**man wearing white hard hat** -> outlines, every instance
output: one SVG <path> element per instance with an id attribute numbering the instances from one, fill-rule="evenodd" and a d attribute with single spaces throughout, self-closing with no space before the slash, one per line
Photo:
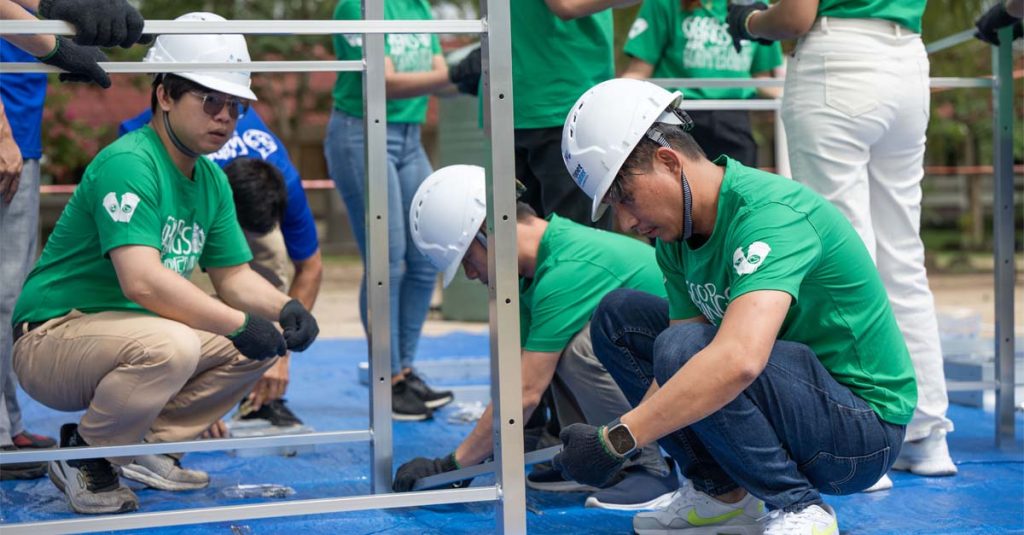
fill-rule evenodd
<path id="1" fill-rule="evenodd" d="M 613 205 L 622 228 L 656 239 L 657 260 L 665 278 L 668 300 L 624 289 L 611 292 L 596 309 L 591 325 L 594 351 L 635 407 L 602 427 L 577 423 L 562 430 L 563 451 L 553 460 L 568 478 L 597 485 L 607 480 L 636 449 L 656 441 L 680 462 L 684 475 L 692 481 L 664 511 L 636 515 L 633 526 L 637 533 L 838 533 L 837 517 L 820 495 L 858 493 L 876 482 L 895 461 L 917 400 L 914 370 L 877 270 L 852 225 L 829 202 L 799 183 L 745 166 L 724 156 L 710 162 L 687 132 L 688 116 L 676 107 L 682 96 L 643 81 L 619 79 L 597 85 L 577 100 L 564 125 L 562 152 L 571 175 L 593 201 L 593 216 Z"/>
<path id="2" fill-rule="evenodd" d="M 62 214 L 14 309 L 14 367 L 26 392 L 46 406 L 63 411 L 86 410 L 78 424 L 65 424 L 61 430 L 61 447 L 107 446 L 192 440 L 231 409 L 286 349 L 303 350 L 319 333 L 315 320 L 298 302 L 289 298 L 248 267 L 252 257 L 237 221 L 228 180 L 216 164 L 201 156 L 217 150 L 230 136 L 238 117 L 254 99 L 247 72 L 183 72 L 156 76 L 151 96 L 155 115 L 150 125 L 117 140 L 95 156 Z M 51 481 L 65 494 L 73 510 L 80 513 L 117 513 L 138 509 L 138 497 L 118 480 L 118 464 L 123 476 L 161 490 L 201 489 L 210 483 L 206 472 L 181 468 L 179 457 L 161 454 L 106 459 L 98 458 L 50 462 Z M 237 35 L 167 35 L 158 37 L 146 60 L 173 63 L 249 61 L 245 38 Z M 207 271 L 222 301 L 212 298 L 187 280 L 198 263 Z M 183 15 L 179 20 L 225 20 L 211 13 Z M 272 322 L 282 324 L 283 335 Z"/>
<path id="3" fill-rule="evenodd" d="M 527 204 L 520 202 L 517 208 L 517 239 L 522 343 L 523 421 L 528 420 L 549 387 L 561 425 L 582 421 L 601 423 L 629 409 L 629 402 L 594 355 L 590 339 L 589 319 L 604 294 L 621 287 L 665 296 L 651 246 L 617 234 L 589 228 L 554 214 L 541 220 Z M 483 227 L 486 211 L 484 168 L 457 164 L 436 171 L 418 188 L 408 215 L 414 244 L 444 276 L 445 286 L 451 281 L 461 264 L 469 278 L 487 283 L 487 241 Z M 556 470 L 536 471 L 528 478 L 527 485 L 538 490 L 593 491 L 586 501 L 588 507 L 634 510 L 663 506 L 679 486 L 677 473 L 662 457 L 656 444 L 651 444 L 603 489 L 578 485 L 562 479 Z M 492 423 L 490 406 L 467 438 L 450 454 L 438 459 L 416 458 L 397 469 L 394 490 L 407 491 L 422 477 L 482 462 L 493 453 Z"/>

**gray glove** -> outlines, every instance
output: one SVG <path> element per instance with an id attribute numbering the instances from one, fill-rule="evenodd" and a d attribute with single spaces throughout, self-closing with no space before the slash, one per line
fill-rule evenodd
<path id="1" fill-rule="evenodd" d="M 975 22 L 976 29 L 975 37 L 983 41 L 993 45 L 1000 45 L 1000 40 L 998 34 L 999 29 L 1007 26 L 1014 25 L 1011 39 L 1015 40 L 1024 36 L 1024 24 L 1021 24 L 1022 20 L 1008 13 L 1004 2 L 1001 0 L 993 6 Z"/>
<path id="2" fill-rule="evenodd" d="M 108 60 L 107 56 L 99 49 L 91 46 L 80 46 L 62 36 L 58 36 L 56 46 L 50 54 L 39 59 L 42 63 L 57 67 L 65 71 L 59 74 L 60 82 L 93 82 L 105 89 L 110 87 L 111 83 L 108 74 L 97 64 Z"/>
<path id="3" fill-rule="evenodd" d="M 125 0 L 39 0 L 38 14 L 46 18 L 66 21 L 75 26 L 77 33 L 74 40 L 78 45 L 108 47 L 119 46 L 127 48 L 136 43 L 146 44 L 153 41 L 153 35 L 143 36 L 144 19 L 138 11 Z"/>
<path id="4" fill-rule="evenodd" d="M 450 66 L 448 72 L 449 80 L 458 88 L 459 92 L 475 96 L 478 95 L 482 68 L 481 63 L 481 48 L 476 48 L 457 64 Z"/>
<path id="5" fill-rule="evenodd" d="M 286 344 L 282 335 L 271 322 L 259 316 L 246 313 L 246 321 L 240 329 L 228 337 L 243 356 L 253 360 L 263 360 L 286 354 Z"/>

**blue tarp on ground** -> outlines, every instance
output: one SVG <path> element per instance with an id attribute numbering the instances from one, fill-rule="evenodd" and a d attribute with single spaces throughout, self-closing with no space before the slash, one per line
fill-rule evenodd
<path id="1" fill-rule="evenodd" d="M 993 416 L 981 410 L 952 406 L 949 413 L 957 428 L 948 441 L 961 474 L 951 478 L 924 478 L 894 472 L 895 487 L 889 492 L 825 498 L 837 510 L 842 531 L 849 534 L 916 533 L 1024 533 L 1024 417 L 1017 416 L 1018 441 L 1008 452 L 994 449 Z M 278 483 L 296 489 L 292 500 L 369 494 L 369 448 L 367 444 L 326 445 L 290 458 L 276 456 L 240 457 L 221 452 L 189 454 L 185 465 L 209 471 L 213 481 L 208 489 L 179 493 L 138 489 L 142 512 L 258 502 L 263 499 L 234 499 L 225 497 L 224 490 L 236 484 Z M 289 404 L 297 414 L 319 431 L 365 429 L 368 425 L 368 390 L 357 382 L 357 364 L 366 358 L 366 344 L 362 340 L 326 339 L 293 358 Z M 165 528 L 148 533 L 351 533 L 477 533 L 493 531 L 495 525 L 494 504 L 484 503 L 387 510 Z M 528 526 L 531 533 L 630 533 L 632 514 L 582 508 L 585 493 L 556 494 L 528 491 Z M 6 523 L 74 518 L 62 496 L 46 478 L 30 482 L 12 481 L 0 483 L 0 518 Z M 471 427 L 447 422 L 448 407 L 429 423 L 395 423 L 395 457 L 398 464 L 416 455 L 440 456 L 452 450 Z M 421 340 L 420 359 L 487 357 L 488 335 L 457 333 Z M 55 436 L 61 423 L 76 421 L 78 415 L 54 412 L 21 395 L 25 419 L 31 430 Z M 479 385 L 488 382 L 486 369 L 479 370 Z M 480 485 L 494 481 L 492 477 L 478 478 Z"/>

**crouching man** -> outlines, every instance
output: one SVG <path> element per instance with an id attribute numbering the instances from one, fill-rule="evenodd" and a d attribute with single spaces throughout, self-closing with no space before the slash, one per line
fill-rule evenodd
<path id="1" fill-rule="evenodd" d="M 230 188 L 224 173 L 203 155 L 217 150 L 229 138 L 238 117 L 255 98 L 247 72 L 217 71 L 157 75 L 152 88 L 153 121 L 148 126 L 121 138 L 97 154 L 62 214 L 38 262 L 28 278 L 14 312 L 14 366 L 25 392 L 48 407 L 64 411 L 86 410 L 79 423 L 62 426 L 60 447 L 102 446 L 192 440 L 233 407 L 287 349 L 304 350 L 318 335 L 317 322 L 298 301 L 290 299 L 249 268 L 251 255 L 237 221 Z M 50 462 L 50 477 L 78 513 L 120 513 L 138 508 L 138 497 L 119 481 L 117 464 L 123 476 L 166 491 L 202 488 L 210 482 L 207 473 L 182 468 L 175 455 L 146 455 L 133 458 L 97 458 Z M 159 37 L 148 54 L 169 62 L 249 61 L 245 38 L 237 35 L 169 35 Z M 212 298 L 187 280 L 197 264 L 206 269 L 222 301 Z M 188 14 L 178 20 L 224 20 L 214 14 Z M 283 335 L 272 322 L 280 321 Z"/>
<path id="2" fill-rule="evenodd" d="M 590 317 L 605 293 L 622 287 L 664 296 L 664 286 L 654 258 L 654 250 L 649 245 L 624 236 L 586 227 L 555 215 L 541 220 L 525 202 L 517 207 L 517 248 L 520 285 L 523 421 L 528 420 L 546 390 L 551 389 L 558 418 L 562 426 L 582 421 L 600 424 L 629 409 L 627 399 L 595 356 L 590 338 Z M 478 166 L 455 165 L 436 171 L 420 186 L 413 201 L 409 219 L 414 244 L 443 274 L 447 285 L 462 264 L 468 277 L 487 284 L 487 240 L 482 227 L 486 215 L 485 172 Z M 536 471 L 527 478 L 527 485 L 538 490 L 591 491 L 586 506 L 626 510 L 646 509 L 665 505 L 679 485 L 678 476 L 652 443 L 599 489 L 564 480 L 556 470 Z M 482 462 L 492 454 L 493 440 L 491 405 L 467 438 L 449 455 L 440 459 L 417 458 L 398 468 L 394 488 L 400 491 L 410 490 L 418 478 Z"/>
<path id="3" fill-rule="evenodd" d="M 637 533 L 838 534 L 837 516 L 820 495 L 858 493 L 876 482 L 896 460 L 917 401 L 916 383 L 907 348 L 870 255 L 851 224 L 830 203 L 799 183 L 741 165 L 725 156 L 710 162 L 687 132 L 688 117 L 676 107 L 681 96 L 643 81 L 618 79 L 601 83 L 580 97 L 569 115 L 563 134 L 563 154 L 580 187 L 594 200 L 593 217 L 599 216 L 604 203 L 614 206 L 621 227 L 656 239 L 657 260 L 666 280 L 668 300 L 621 289 L 609 294 L 596 309 L 592 323 L 593 349 L 635 408 L 602 426 L 576 424 L 562 430 L 563 451 L 553 461 L 573 480 L 599 484 L 614 475 L 635 449 L 656 441 L 678 460 L 691 482 L 664 511 L 639 514 L 633 521 Z"/>

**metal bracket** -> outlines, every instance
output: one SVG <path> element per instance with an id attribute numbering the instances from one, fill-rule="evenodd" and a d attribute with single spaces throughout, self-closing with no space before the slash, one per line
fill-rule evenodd
<path id="1" fill-rule="evenodd" d="M 419 479 L 414 485 L 413 491 L 426 490 L 441 487 L 459 481 L 476 477 L 483 474 L 494 472 L 495 468 L 495 461 L 486 462 L 457 470 L 434 475 Z M 560 444 L 546 448 L 526 453 L 524 458 L 526 466 L 549 461 L 563 448 Z"/>

